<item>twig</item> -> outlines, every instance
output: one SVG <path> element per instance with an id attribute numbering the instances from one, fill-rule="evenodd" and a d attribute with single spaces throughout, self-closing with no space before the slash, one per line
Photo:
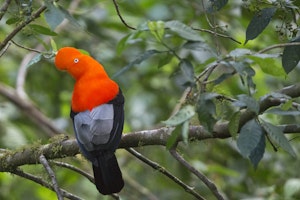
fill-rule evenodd
<path id="1" fill-rule="evenodd" d="M 42 51 L 35 49 L 23 46 L 23 45 L 17 43 L 13 40 L 11 40 L 12 43 L 17 46 L 23 49 L 34 52 L 42 54 L 40 53 L 44 53 Z"/>
<path id="2" fill-rule="evenodd" d="M 116 1 L 117 0 L 113 0 L 113 3 L 115 7 L 117 13 L 120 19 L 124 25 L 128 28 L 133 29 L 131 30 L 135 30 L 137 29 L 127 24 L 125 20 L 123 18 L 120 12 L 119 7 Z"/>
<path id="3" fill-rule="evenodd" d="M 291 43 L 276 44 L 268 47 L 257 52 L 257 54 L 260 54 L 271 50 L 277 48 L 281 48 L 289 46 L 299 46 L 300 44 L 300 42 L 289 42 Z"/>
<path id="4" fill-rule="evenodd" d="M 191 172 L 194 174 L 208 187 L 218 200 L 224 200 L 224 198 L 218 190 L 215 184 L 211 181 L 203 174 L 188 163 L 183 157 L 179 155 L 175 148 L 172 148 L 170 151 L 171 155 L 180 163 L 185 167 Z"/>
<path id="5" fill-rule="evenodd" d="M 15 35 L 27 25 L 40 16 L 42 12 L 46 10 L 46 5 L 44 5 L 40 7 L 35 13 L 25 21 L 24 21 L 17 26 L 4 40 L 0 43 L 0 50 L 2 50 Z"/>
<path id="6" fill-rule="evenodd" d="M 60 189 L 58 185 L 56 177 L 54 172 L 50 166 L 47 160 L 43 154 L 41 156 L 40 154 L 39 160 L 40 162 L 44 167 L 49 175 L 50 178 L 52 183 L 53 188 L 57 195 L 58 200 L 63 200 L 63 197 L 62 197 Z"/>
<path id="7" fill-rule="evenodd" d="M 92 176 L 88 173 L 74 166 L 64 162 L 52 161 L 50 162 L 54 164 L 55 164 L 55 165 L 69 169 L 87 178 L 90 182 L 95 183 L 94 180 L 93 176 Z"/>
<path id="8" fill-rule="evenodd" d="M 172 111 L 172 112 L 169 118 L 175 115 L 180 109 L 184 104 L 186 101 L 187 97 L 190 93 L 192 90 L 192 86 L 191 88 L 190 86 L 186 88 L 183 92 L 180 99 L 179 99 L 178 103 L 177 103 Z"/>
<path id="9" fill-rule="evenodd" d="M 195 81 L 198 82 L 199 82 L 202 77 L 204 76 L 203 82 L 202 83 L 200 82 L 201 83 L 200 86 L 201 92 L 205 92 L 207 83 L 207 81 L 209 77 L 212 73 L 219 65 L 219 63 L 216 63 L 208 67 L 199 75 L 197 76 Z"/>
<path id="10" fill-rule="evenodd" d="M 192 27 L 193 30 L 195 30 L 208 33 L 213 34 L 213 35 L 225 38 L 227 38 L 239 44 L 243 44 L 242 43 L 230 36 L 223 34 L 221 34 L 211 30 L 199 28 L 196 28 Z"/>
<path id="11" fill-rule="evenodd" d="M 11 0 L 6 0 L 3 4 L 1 8 L 0 9 L 0 21 L 6 12 L 8 8 L 10 3 L 11 3 Z"/>
<path id="12" fill-rule="evenodd" d="M 208 24 L 211 28 L 215 28 L 211 23 L 208 17 L 207 12 L 204 12 L 205 17 Z M 201 3 L 203 10 L 205 10 L 205 8 L 204 1 L 202 0 Z"/>
<path id="13" fill-rule="evenodd" d="M 55 161 L 52 161 L 50 162 L 58 166 L 66 168 L 78 173 L 79 174 L 87 178 L 90 182 L 95 183 L 93 176 L 92 177 L 89 173 L 85 172 L 78 168 L 74 166 L 67 163 Z M 111 194 L 112 197 L 117 200 L 119 199 L 119 196 L 116 194 Z"/>
<path id="14" fill-rule="evenodd" d="M 7 44 L 7 45 L 2 48 L 4 49 L 0 49 L 0 57 L 2 57 L 2 56 L 8 49 L 11 44 L 10 42 L 8 43 Z"/>
<path id="15" fill-rule="evenodd" d="M 202 77 L 207 73 L 210 75 L 215 68 L 220 64 L 218 63 L 214 63 L 214 64 L 209 66 L 203 70 L 197 78 L 196 81 L 199 81 L 201 77 Z M 206 77 L 205 79 L 207 79 Z"/>
<path id="16" fill-rule="evenodd" d="M 28 173 L 24 172 L 18 168 L 10 172 L 12 173 L 19 176 L 37 183 L 53 191 L 54 191 L 54 189 L 51 184 L 48 183 L 41 178 Z M 72 200 L 82 200 L 81 198 L 62 189 L 61 188 L 61 192 L 62 196 Z"/>
<path id="17" fill-rule="evenodd" d="M 149 159 L 144 156 L 138 152 L 131 148 L 126 148 L 127 151 L 140 160 L 148 165 L 154 169 L 159 171 L 161 173 L 169 178 L 183 188 L 184 190 L 192 195 L 198 199 L 202 200 L 206 199 L 203 197 L 199 194 L 191 187 L 187 185 L 178 178 L 173 175 L 163 167 Z"/>

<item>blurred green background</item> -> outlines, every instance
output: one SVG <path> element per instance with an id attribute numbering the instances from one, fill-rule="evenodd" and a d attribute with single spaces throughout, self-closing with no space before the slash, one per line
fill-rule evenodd
<path id="1" fill-rule="evenodd" d="M 240 41 L 241 44 L 224 37 L 217 37 L 205 31 L 198 31 L 208 49 L 199 51 L 189 50 L 182 47 L 186 40 L 166 31 L 164 41 L 182 57 L 189 59 L 194 65 L 195 74 L 201 73 L 209 63 L 224 57 L 233 50 L 241 48 L 258 51 L 274 44 L 288 42 L 296 34 L 289 31 L 288 27 L 279 27 L 283 24 L 281 16 L 286 16 L 285 21 L 293 21 L 292 26 L 297 26 L 298 18 L 295 22 L 290 15 L 284 15 L 284 11 L 278 13 L 264 32 L 260 36 L 244 45 L 246 28 L 257 9 L 270 5 L 270 1 L 231 1 L 218 12 L 206 13 L 204 7 L 208 1 L 186 0 L 182 1 L 168 0 L 163 1 L 153 0 L 122 0 L 117 2 L 122 16 L 130 26 L 139 27 L 136 31 L 129 29 L 121 22 L 112 1 L 83 1 L 58 1 L 57 4 L 71 13 L 73 18 L 56 29 L 57 36 L 51 37 L 58 47 L 69 46 L 87 50 L 95 58 L 101 62 L 111 77 L 149 50 L 167 51 L 165 47 L 148 31 L 142 31 L 149 21 L 164 21 L 177 20 L 192 27 L 216 31 Z M 300 179 L 298 170 L 300 162 L 282 150 L 275 152 L 269 144 L 262 160 L 256 171 L 248 160 L 239 155 L 234 138 L 224 139 L 213 139 L 193 142 L 179 145 L 179 151 L 194 167 L 202 172 L 215 183 L 227 199 L 271 200 L 280 199 L 300 199 Z M 124 134 L 135 131 L 152 129 L 163 126 L 162 121 L 168 119 L 183 93 L 182 78 L 178 73 L 178 59 L 166 52 L 156 54 L 138 64 L 133 65 L 126 71 L 115 78 L 122 89 L 126 100 Z M 52 59 L 43 58 L 38 63 L 26 68 L 27 75 L 24 87 L 28 96 L 45 115 L 52 119 L 57 127 L 68 132 L 70 137 L 73 137 L 72 125 L 69 116 L 71 95 L 74 81 L 68 74 L 56 70 Z M 118 160 L 123 173 L 126 185 L 120 194 L 120 199 L 195 199 L 172 181 L 135 158 L 124 150 L 120 149 L 117 153 Z M 5 149 L 16 149 L 39 141 L 43 144 L 48 142 L 49 137 L 44 133 L 42 128 L 31 120 L 18 108 L 4 97 L 0 96 L 0 148 Z M 12 200 L 17 199 L 43 200 L 56 199 L 55 193 L 35 183 L 8 173 L 0 173 L 0 199 Z M 145 146 L 136 149 L 147 157 L 163 166 L 208 199 L 215 198 L 203 183 L 171 157 L 164 146 Z M 84 199 L 113 199 L 108 196 L 100 196 L 93 184 L 81 176 L 69 170 L 54 166 L 59 186 L 66 190 L 79 196 Z M 16 87 L 20 67 L 30 52 L 12 44 L 0 58 L 0 83 Z M 281 71 L 276 75 L 267 73 L 258 65 L 253 65 L 256 73 L 253 79 L 257 86 L 255 95 L 257 98 L 298 81 L 299 67 L 286 77 Z M 43 1 L 17 1 L 12 1 L 7 12 L 0 22 L 0 42 L 21 22 L 9 24 L 6 20 L 30 17 L 30 13 L 42 5 Z M 44 51 L 51 51 L 50 37 L 36 32 L 28 26 L 15 36 L 13 41 L 23 46 Z M 214 91 L 226 94 L 235 95 L 247 91 L 237 77 L 225 81 L 221 84 L 214 87 Z M 91 173 L 91 165 L 79 155 L 73 158 L 66 158 L 58 160 L 70 163 Z M 25 171 L 49 179 L 41 165 L 22 166 Z M 265 116 L 273 122 L 297 121 L 298 116 L 273 116 Z M 281 69 L 280 59 L 275 59 L 270 63 L 275 71 Z M 32 23 L 49 27 L 43 15 Z M 298 138 L 292 137 L 291 145 L 299 152 Z M 298 11 L 299 2 L 293 1 Z M 277 53 L 283 49 L 276 49 Z M 216 26 L 211 28 L 210 23 Z"/>

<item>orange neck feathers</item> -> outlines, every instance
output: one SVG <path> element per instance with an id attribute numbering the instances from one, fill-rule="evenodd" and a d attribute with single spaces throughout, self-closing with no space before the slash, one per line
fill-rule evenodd
<path id="1" fill-rule="evenodd" d="M 117 84 L 109 78 L 104 69 L 103 66 L 91 57 L 83 54 L 75 48 L 69 47 L 64 47 L 59 50 L 56 56 L 55 60 L 55 64 L 58 69 L 62 70 L 66 70 L 69 74 L 73 76 L 76 81 L 74 87 L 72 99 L 72 110 L 75 112 L 79 112 L 87 110 L 91 110 L 96 107 L 102 104 L 106 103 L 115 98 L 119 91 L 119 88 Z"/>

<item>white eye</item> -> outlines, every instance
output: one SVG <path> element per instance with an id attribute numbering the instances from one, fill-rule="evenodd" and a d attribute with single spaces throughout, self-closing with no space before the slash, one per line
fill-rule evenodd
<path id="1" fill-rule="evenodd" d="M 76 57 L 74 60 L 74 63 L 78 63 L 79 61 L 78 57 L 77 59 Z"/>

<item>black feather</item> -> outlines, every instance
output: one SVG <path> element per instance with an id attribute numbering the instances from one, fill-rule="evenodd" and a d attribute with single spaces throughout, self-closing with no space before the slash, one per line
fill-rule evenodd
<path id="1" fill-rule="evenodd" d="M 124 183 L 120 169 L 115 155 L 111 153 L 103 153 L 97 158 L 98 164 L 98 166 L 94 165 L 93 166 L 95 184 L 97 188 L 100 193 L 105 195 L 120 192 L 124 185 Z"/>
<path id="2" fill-rule="evenodd" d="M 93 168 L 94 174 L 95 184 L 97 188 L 100 193 L 106 195 L 120 192 L 124 185 L 122 174 L 120 169 L 115 155 L 113 154 L 118 147 L 121 139 L 123 129 L 124 121 L 124 97 L 121 90 L 119 90 L 119 94 L 115 98 L 106 104 L 112 104 L 114 110 L 113 127 L 111 131 L 109 141 L 105 144 L 95 146 L 95 150 L 91 151 L 87 151 L 83 144 L 79 142 L 75 127 L 74 128 L 79 146 L 84 156 L 88 159 L 93 163 Z M 75 112 L 71 109 L 70 117 L 72 118 L 73 122 L 75 117 L 78 113 Z"/>

